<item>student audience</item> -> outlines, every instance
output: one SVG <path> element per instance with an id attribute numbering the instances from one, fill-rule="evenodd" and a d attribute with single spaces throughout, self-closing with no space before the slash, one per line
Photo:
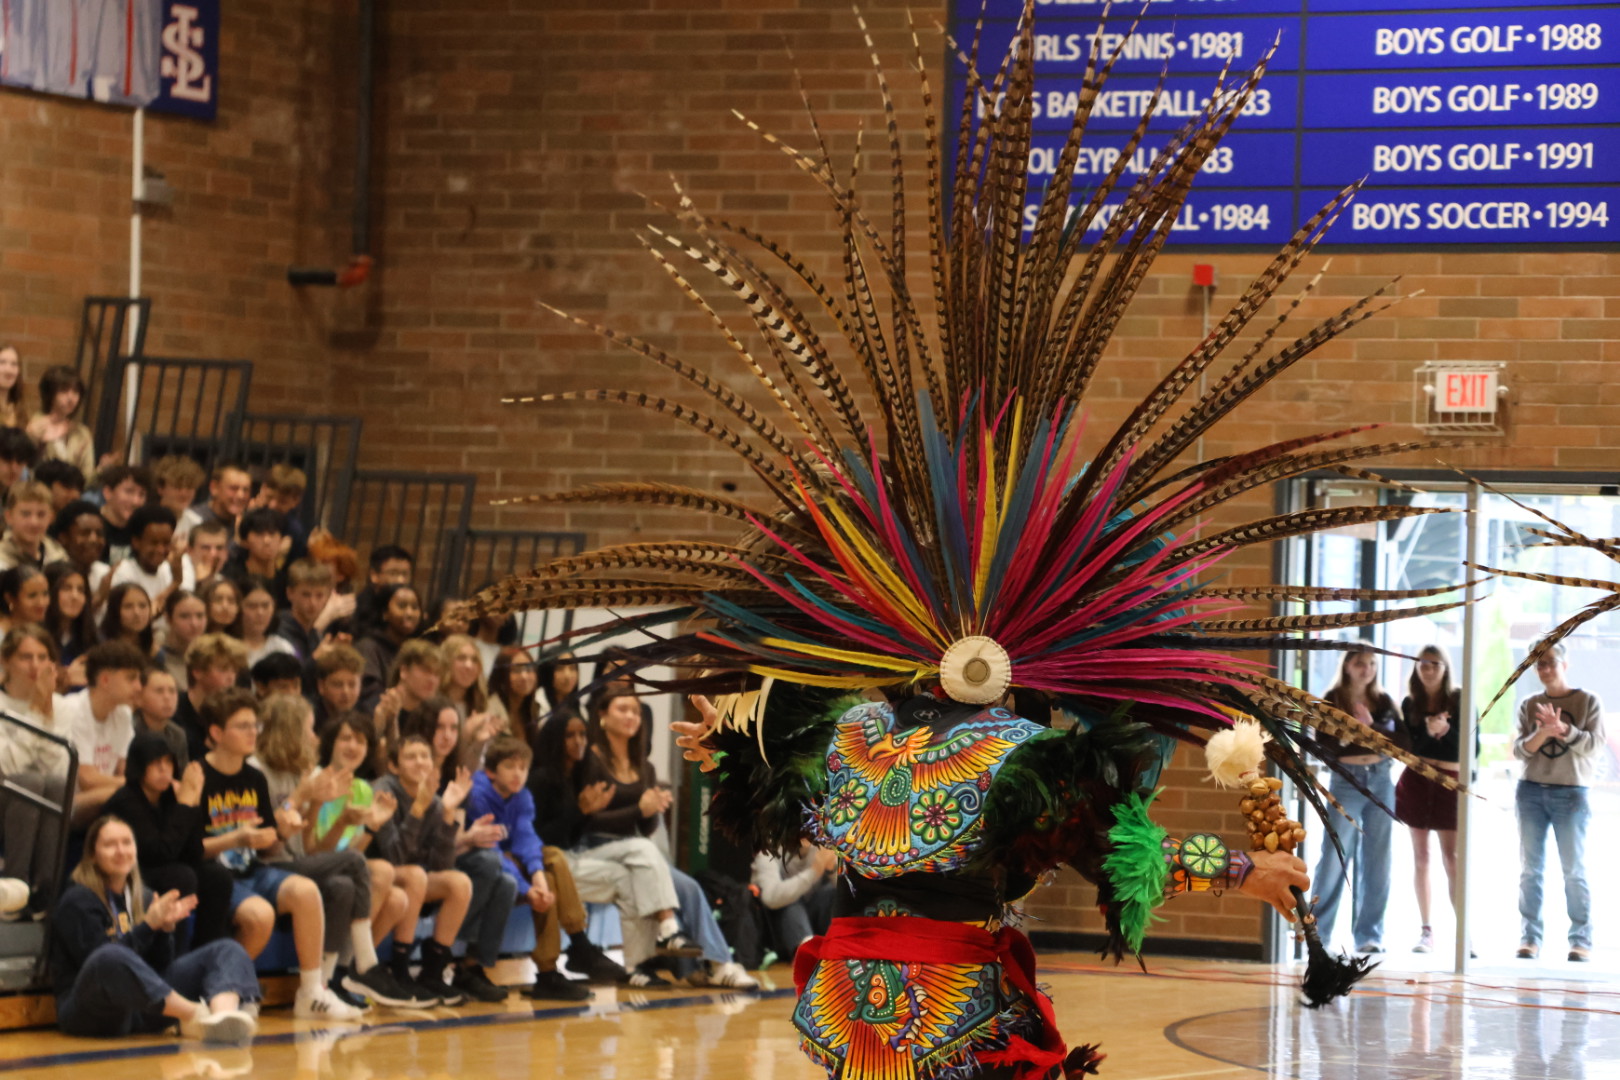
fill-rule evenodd
<path id="1" fill-rule="evenodd" d="M 595 981 L 658 988 L 672 972 L 695 984 L 747 988 L 757 985 L 731 958 L 697 883 L 671 865 L 655 838 L 672 796 L 647 758 L 646 714 L 623 678 L 601 664 L 590 725 L 582 717 L 580 668 L 570 654 L 536 665 L 511 618 L 480 619 L 456 634 L 428 628 L 409 550 L 385 544 L 369 550 L 363 582 L 355 549 L 301 519 L 309 478 L 293 466 L 272 466 L 255 493 L 248 470 L 171 454 L 148 468 L 96 458 L 77 416 L 84 388 L 70 369 L 48 371 L 33 440 L 5 422 L 21 414 L 15 353 L 0 347 L 0 480 L 6 480 L 0 552 L 0 707 L 21 723 L 0 726 L 0 833 L 7 872 L 30 887 L 30 913 L 55 910 L 50 937 L 62 1029 L 82 1035 L 151 1032 L 178 1022 L 184 1035 L 233 1042 L 254 1034 L 259 990 L 253 968 L 279 920 L 289 929 L 298 969 L 297 1017 L 348 1020 L 372 1005 L 410 1009 L 507 998 L 495 969 L 514 907 L 528 907 L 536 933 L 534 999 L 584 1001 Z M 625 966 L 612 961 L 586 934 L 586 903 L 616 903 L 621 913 Z M 817 923 L 809 893 L 780 905 L 812 914 L 783 924 L 783 939 Z M 65 827 L 85 857 L 69 876 L 59 863 Z M 49 734 L 73 745 L 80 765 L 70 790 L 67 754 Z M 808 876 L 788 866 L 773 897 Z M 19 792 L 66 807 L 66 822 Z"/>

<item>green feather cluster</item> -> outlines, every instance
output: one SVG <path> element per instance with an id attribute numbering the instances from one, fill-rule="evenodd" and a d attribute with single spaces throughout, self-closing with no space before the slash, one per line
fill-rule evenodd
<path id="1" fill-rule="evenodd" d="M 1163 851 L 1166 830 L 1152 821 L 1148 814 L 1148 807 L 1158 791 L 1144 799 L 1135 792 L 1113 807 L 1115 823 L 1107 832 L 1114 849 L 1102 862 L 1119 909 L 1120 929 L 1126 944 L 1135 953 L 1140 953 L 1148 926 L 1157 919 L 1153 911 L 1164 901 L 1164 889 L 1169 873 Z"/>

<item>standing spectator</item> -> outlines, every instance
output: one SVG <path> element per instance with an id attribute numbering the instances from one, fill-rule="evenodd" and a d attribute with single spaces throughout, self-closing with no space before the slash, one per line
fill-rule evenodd
<path id="1" fill-rule="evenodd" d="M 296 657 L 296 652 L 291 643 L 271 632 L 276 615 L 276 601 L 273 594 L 274 586 L 263 577 L 247 577 L 238 586 L 241 597 L 241 612 L 239 622 L 239 637 L 248 650 L 249 667 L 271 655 L 278 653 Z"/>
<path id="2" fill-rule="evenodd" d="M 155 462 L 151 469 L 159 503 L 170 511 L 176 518 L 176 536 L 184 540 L 199 520 L 191 508 L 206 475 L 201 465 L 187 455 L 168 455 Z"/>
<path id="3" fill-rule="evenodd" d="M 35 415 L 27 425 L 26 433 L 40 445 L 42 457 L 65 461 L 77 467 L 88 478 L 98 470 L 90 428 L 74 419 L 82 403 L 85 387 L 76 369 L 59 365 L 48 368 L 41 376 L 39 386 L 41 412 Z"/>
<path id="4" fill-rule="evenodd" d="M 68 504 L 82 498 L 86 487 L 86 477 L 76 466 L 54 459 L 43 460 L 33 471 L 32 479 L 46 486 L 50 491 L 53 516 Z"/>
<path id="5" fill-rule="evenodd" d="M 131 555 L 114 567 L 111 580 L 114 588 L 126 583 L 138 584 L 147 595 L 154 609 L 165 609 L 171 592 L 177 588 L 190 592 L 196 583 L 184 576 L 183 550 L 173 543 L 174 515 L 166 507 L 142 505 L 131 515 L 128 525 L 131 547 Z"/>
<path id="6" fill-rule="evenodd" d="M 199 946 L 229 936 L 233 877 L 222 864 L 203 855 L 206 815 L 201 805 L 204 775 L 201 763 L 179 764 L 167 739 L 150 731 L 142 731 L 133 738 L 127 756 L 125 784 L 106 804 L 105 813 L 128 824 L 135 836 L 142 873 L 154 889 L 197 896 L 192 942 Z"/>
<path id="7" fill-rule="evenodd" d="M 73 872 L 73 885 L 60 899 L 52 925 L 51 963 L 58 1024 L 65 1033 L 83 1036 L 125 1036 L 133 1032 L 158 1031 L 177 1021 L 182 1036 L 208 1042 L 243 1043 L 256 1032 L 256 1021 L 241 1006 L 259 999 L 259 985 L 250 959 L 239 944 L 227 939 L 215 941 L 176 959 L 174 929 L 196 907 L 196 897 L 183 897 L 175 889 L 156 896 L 145 890 L 138 867 L 138 850 L 131 828 L 113 817 L 96 820 L 87 835 L 83 858 Z"/>
<path id="8" fill-rule="evenodd" d="M 66 558 L 66 550 L 48 536 L 52 515 L 50 490 L 42 484 L 30 481 L 14 484 L 6 491 L 4 515 L 6 528 L 0 539 L 0 571 L 25 563 L 41 570 L 48 563 Z"/>
<path id="9" fill-rule="evenodd" d="M 0 603 L 4 609 L 4 616 L 0 620 L 4 631 L 16 626 L 43 623 L 49 611 L 49 593 L 48 580 L 39 569 L 31 565 L 22 564 L 0 572 Z"/>
<path id="10" fill-rule="evenodd" d="M 23 394 L 22 369 L 19 350 L 12 344 L 0 344 L 0 427 L 16 429 L 23 427 L 25 422 L 22 398 Z"/>
<path id="11" fill-rule="evenodd" d="M 1331 941 L 1337 910 L 1351 864 L 1355 871 L 1352 899 L 1352 933 L 1358 953 L 1382 953 L 1382 934 L 1390 883 L 1392 819 L 1380 806 L 1391 807 L 1394 797 L 1390 759 L 1337 740 L 1323 740 L 1320 750 L 1330 754 L 1371 793 L 1371 799 L 1336 771 L 1328 789 L 1360 828 L 1348 826 L 1340 820 L 1327 823 L 1343 847 L 1345 860 L 1331 844 L 1325 843 L 1312 880 L 1320 897 L 1314 910 L 1324 941 Z M 1336 681 L 1322 698 L 1386 738 L 1396 734 L 1401 717 L 1391 696 L 1378 684 L 1376 655 L 1360 648 L 1343 654 Z"/>
<path id="12" fill-rule="evenodd" d="M 142 586 L 130 582 L 114 587 L 109 594 L 107 608 L 102 617 L 100 628 L 103 641 L 121 640 L 136 646 L 149 660 L 156 656 L 156 636 L 152 603 Z"/>
<path id="13" fill-rule="evenodd" d="M 422 617 L 420 600 L 414 588 L 408 585 L 387 585 L 377 596 L 381 607 L 379 621 L 356 645 L 366 663 L 361 692 L 361 711 L 373 711 L 387 684 L 395 658 L 403 644 L 416 636 Z"/>
<path id="14" fill-rule="evenodd" d="M 206 631 L 206 609 L 201 599 L 189 591 L 181 589 L 170 592 L 164 611 L 165 629 L 162 644 L 157 657 L 157 664 L 169 673 L 179 687 L 186 688 L 188 684 L 185 655 L 191 644 Z"/>
<path id="15" fill-rule="evenodd" d="M 205 603 L 207 612 L 207 633 L 220 633 L 239 638 L 242 632 L 241 621 L 241 597 L 237 586 L 227 578 L 216 576 L 200 586 L 200 594 Z"/>
<path id="16" fill-rule="evenodd" d="M 116 566 L 129 556 L 131 540 L 129 524 L 132 516 L 146 502 L 150 476 L 144 468 L 118 464 L 104 468 L 98 478 L 103 498 L 100 512 L 103 519 L 107 549 L 105 557 L 109 565 Z"/>
<path id="17" fill-rule="evenodd" d="M 356 596 L 355 618 L 358 630 L 363 633 L 374 628 L 383 621 L 388 601 L 386 590 L 392 587 L 411 584 L 414 570 L 414 557 L 405 549 L 397 545 L 380 545 L 371 550 L 368 561 L 368 583 Z"/>
<path id="18" fill-rule="evenodd" d="M 110 566 L 106 560 L 107 554 L 105 523 L 98 507 L 89 501 L 81 500 L 69 504 L 57 513 L 49 534 L 58 541 L 68 559 L 84 576 L 90 592 L 92 608 L 100 607 L 105 600 L 106 589 L 110 588 Z"/>
<path id="19" fill-rule="evenodd" d="M 59 730 L 72 741 L 79 755 L 78 787 L 74 800 L 74 822 L 81 825 L 95 818 L 111 795 L 123 784 L 126 753 L 134 734 L 132 708 L 141 695 L 141 679 L 147 665 L 147 657 L 124 642 L 108 641 L 95 646 L 86 654 L 87 690 L 54 698 L 54 717 Z"/>
<path id="20" fill-rule="evenodd" d="M 1456 779 L 1460 774 L 1461 691 L 1453 686 L 1449 656 L 1439 645 L 1423 647 L 1409 682 L 1409 692 L 1402 704 L 1402 722 L 1413 751 L 1428 764 Z M 1395 799 L 1396 817 L 1409 828 L 1414 850 L 1414 879 L 1421 923 L 1420 939 L 1413 952 L 1432 952 L 1429 833 L 1436 833 L 1450 897 L 1455 908 L 1457 841 L 1457 794 L 1407 768 L 1397 784 Z"/>
<path id="21" fill-rule="evenodd" d="M 1534 666 L 1544 690 L 1520 703 L 1514 754 L 1525 766 L 1515 794 L 1521 847 L 1520 910 L 1523 934 L 1516 956 L 1530 960 L 1538 956 L 1543 931 L 1542 904 L 1546 838 L 1549 827 L 1554 833 L 1564 877 L 1566 908 L 1570 920 L 1568 961 L 1589 962 L 1592 942 L 1590 895 L 1585 873 L 1584 844 L 1590 813 L 1587 790 L 1594 778 L 1598 756 L 1606 746 L 1601 703 L 1596 694 L 1569 686 L 1567 653 L 1563 644 L 1555 643 L 1544 651 Z"/>
<path id="22" fill-rule="evenodd" d="M 185 655 L 188 689 L 180 696 L 175 720 L 187 734 L 189 756 L 194 760 L 200 759 L 208 750 L 207 731 L 202 719 L 202 706 L 210 696 L 234 687 L 243 672 L 247 670 L 247 652 L 242 643 L 224 634 L 206 633 L 192 643 Z"/>
<path id="23" fill-rule="evenodd" d="M 163 739 L 174 758 L 176 770 L 183 770 L 190 762 L 190 751 L 186 730 L 173 720 L 178 708 L 181 691 L 174 677 L 162 667 L 147 667 L 143 677 L 141 694 L 134 711 L 134 725 L 138 733 L 145 732 L 157 735 Z"/>
<path id="24" fill-rule="evenodd" d="M 64 690 L 84 686 L 82 657 L 99 639 L 91 610 L 87 583 L 82 572 L 69 561 L 58 561 L 48 565 L 45 574 L 49 592 L 49 604 L 43 625 L 60 649 L 60 688 Z"/>
<path id="25" fill-rule="evenodd" d="M 241 547 L 227 562 L 222 572 L 241 586 L 248 577 L 260 577 L 271 583 L 277 609 L 286 606 L 286 571 L 280 565 L 281 543 L 285 534 L 283 518 L 276 512 L 263 507 L 250 510 L 243 514 L 238 526 L 238 540 Z"/>
<path id="26" fill-rule="evenodd" d="M 38 450 L 33 440 L 20 429 L 0 426 L 0 490 L 9 489 L 13 484 L 30 478 L 30 472 L 37 462 Z"/>
<path id="27" fill-rule="evenodd" d="M 200 586 L 219 576 L 228 560 L 229 548 L 229 537 L 226 527 L 218 522 L 195 524 L 187 535 L 187 553 L 185 557 L 188 576 Z"/>
<path id="28" fill-rule="evenodd" d="M 190 527 L 203 522 L 216 522 L 225 526 L 229 534 L 234 537 L 238 519 L 246 509 L 251 495 L 251 477 L 243 466 L 232 463 L 215 465 L 210 481 L 210 501 L 191 507 L 195 518 Z"/>

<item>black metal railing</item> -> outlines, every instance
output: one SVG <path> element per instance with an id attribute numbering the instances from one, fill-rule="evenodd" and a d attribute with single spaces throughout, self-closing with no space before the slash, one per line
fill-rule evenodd
<path id="1" fill-rule="evenodd" d="M 114 448 L 117 437 L 125 371 L 129 360 L 142 356 L 152 301 L 146 298 L 91 296 L 85 298 L 75 356 L 75 367 L 86 385 L 81 418 L 92 431 L 98 455 Z M 135 330 L 134 340 L 130 343 L 128 329 L 132 319 Z"/>
<path id="2" fill-rule="evenodd" d="M 453 596 L 465 598 L 484 586 L 514 573 L 521 572 L 553 559 L 584 552 L 587 534 L 580 532 L 556 532 L 508 529 L 472 529 L 467 535 L 458 578 L 458 589 Z M 572 626 L 573 612 L 567 611 L 549 618 L 542 612 L 525 612 L 517 617 L 518 641 L 526 643 L 542 640 Z"/>
<path id="3" fill-rule="evenodd" d="M 41 886 L 46 892 L 33 898 L 34 906 L 46 913 L 42 921 L 5 924 L 0 939 L 0 960 L 25 960 L 29 976 L 17 986 L 0 974 L 0 989 L 23 989 L 44 984 L 50 936 L 50 924 L 57 898 L 66 883 L 72 797 L 77 782 L 78 754 L 72 742 L 62 735 L 40 728 L 13 714 L 0 710 L 0 738 L 13 746 L 54 747 L 57 753 L 41 754 L 40 758 L 58 757 L 67 766 L 59 797 L 52 798 L 49 792 L 55 787 L 54 783 L 43 784 L 46 793 L 38 792 L 9 775 L 0 779 L 0 786 L 8 800 L 19 800 L 33 806 L 43 815 L 56 821 L 56 841 L 51 856 L 50 871 Z M 23 877 L 31 873 L 31 866 L 13 869 L 10 876 Z"/>
<path id="4" fill-rule="evenodd" d="M 233 456 L 237 438 L 237 426 L 246 409 L 252 378 L 252 362 L 239 360 L 142 357 L 130 363 L 136 376 L 128 390 L 133 399 L 133 408 L 125 401 L 128 423 L 123 425 L 116 446 L 121 447 L 128 462 L 149 462 L 174 453 L 193 457 L 206 468 Z"/>
<path id="5" fill-rule="evenodd" d="M 300 416 L 288 414 L 247 413 L 240 417 L 233 453 L 234 460 L 246 466 L 257 480 L 272 464 L 294 465 L 305 473 L 309 482 L 301 512 L 304 522 L 333 528 L 346 519 L 358 457 L 362 423 L 358 416 Z"/>
<path id="6" fill-rule="evenodd" d="M 429 611 L 455 590 L 471 521 L 476 477 L 470 474 L 442 474 L 397 470 L 355 470 L 345 514 L 333 531 L 354 547 L 364 560 L 376 546 L 393 544 L 405 548 L 415 558 L 415 580 Z"/>

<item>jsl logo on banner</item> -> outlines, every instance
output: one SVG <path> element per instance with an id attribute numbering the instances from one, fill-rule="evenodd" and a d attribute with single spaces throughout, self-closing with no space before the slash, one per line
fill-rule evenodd
<path id="1" fill-rule="evenodd" d="M 219 0 L 192 0 L 173 2 L 164 2 L 164 24 L 161 36 L 160 77 L 161 92 L 150 108 L 205 119 L 214 119 L 217 107 L 218 38 L 220 19 Z"/>

